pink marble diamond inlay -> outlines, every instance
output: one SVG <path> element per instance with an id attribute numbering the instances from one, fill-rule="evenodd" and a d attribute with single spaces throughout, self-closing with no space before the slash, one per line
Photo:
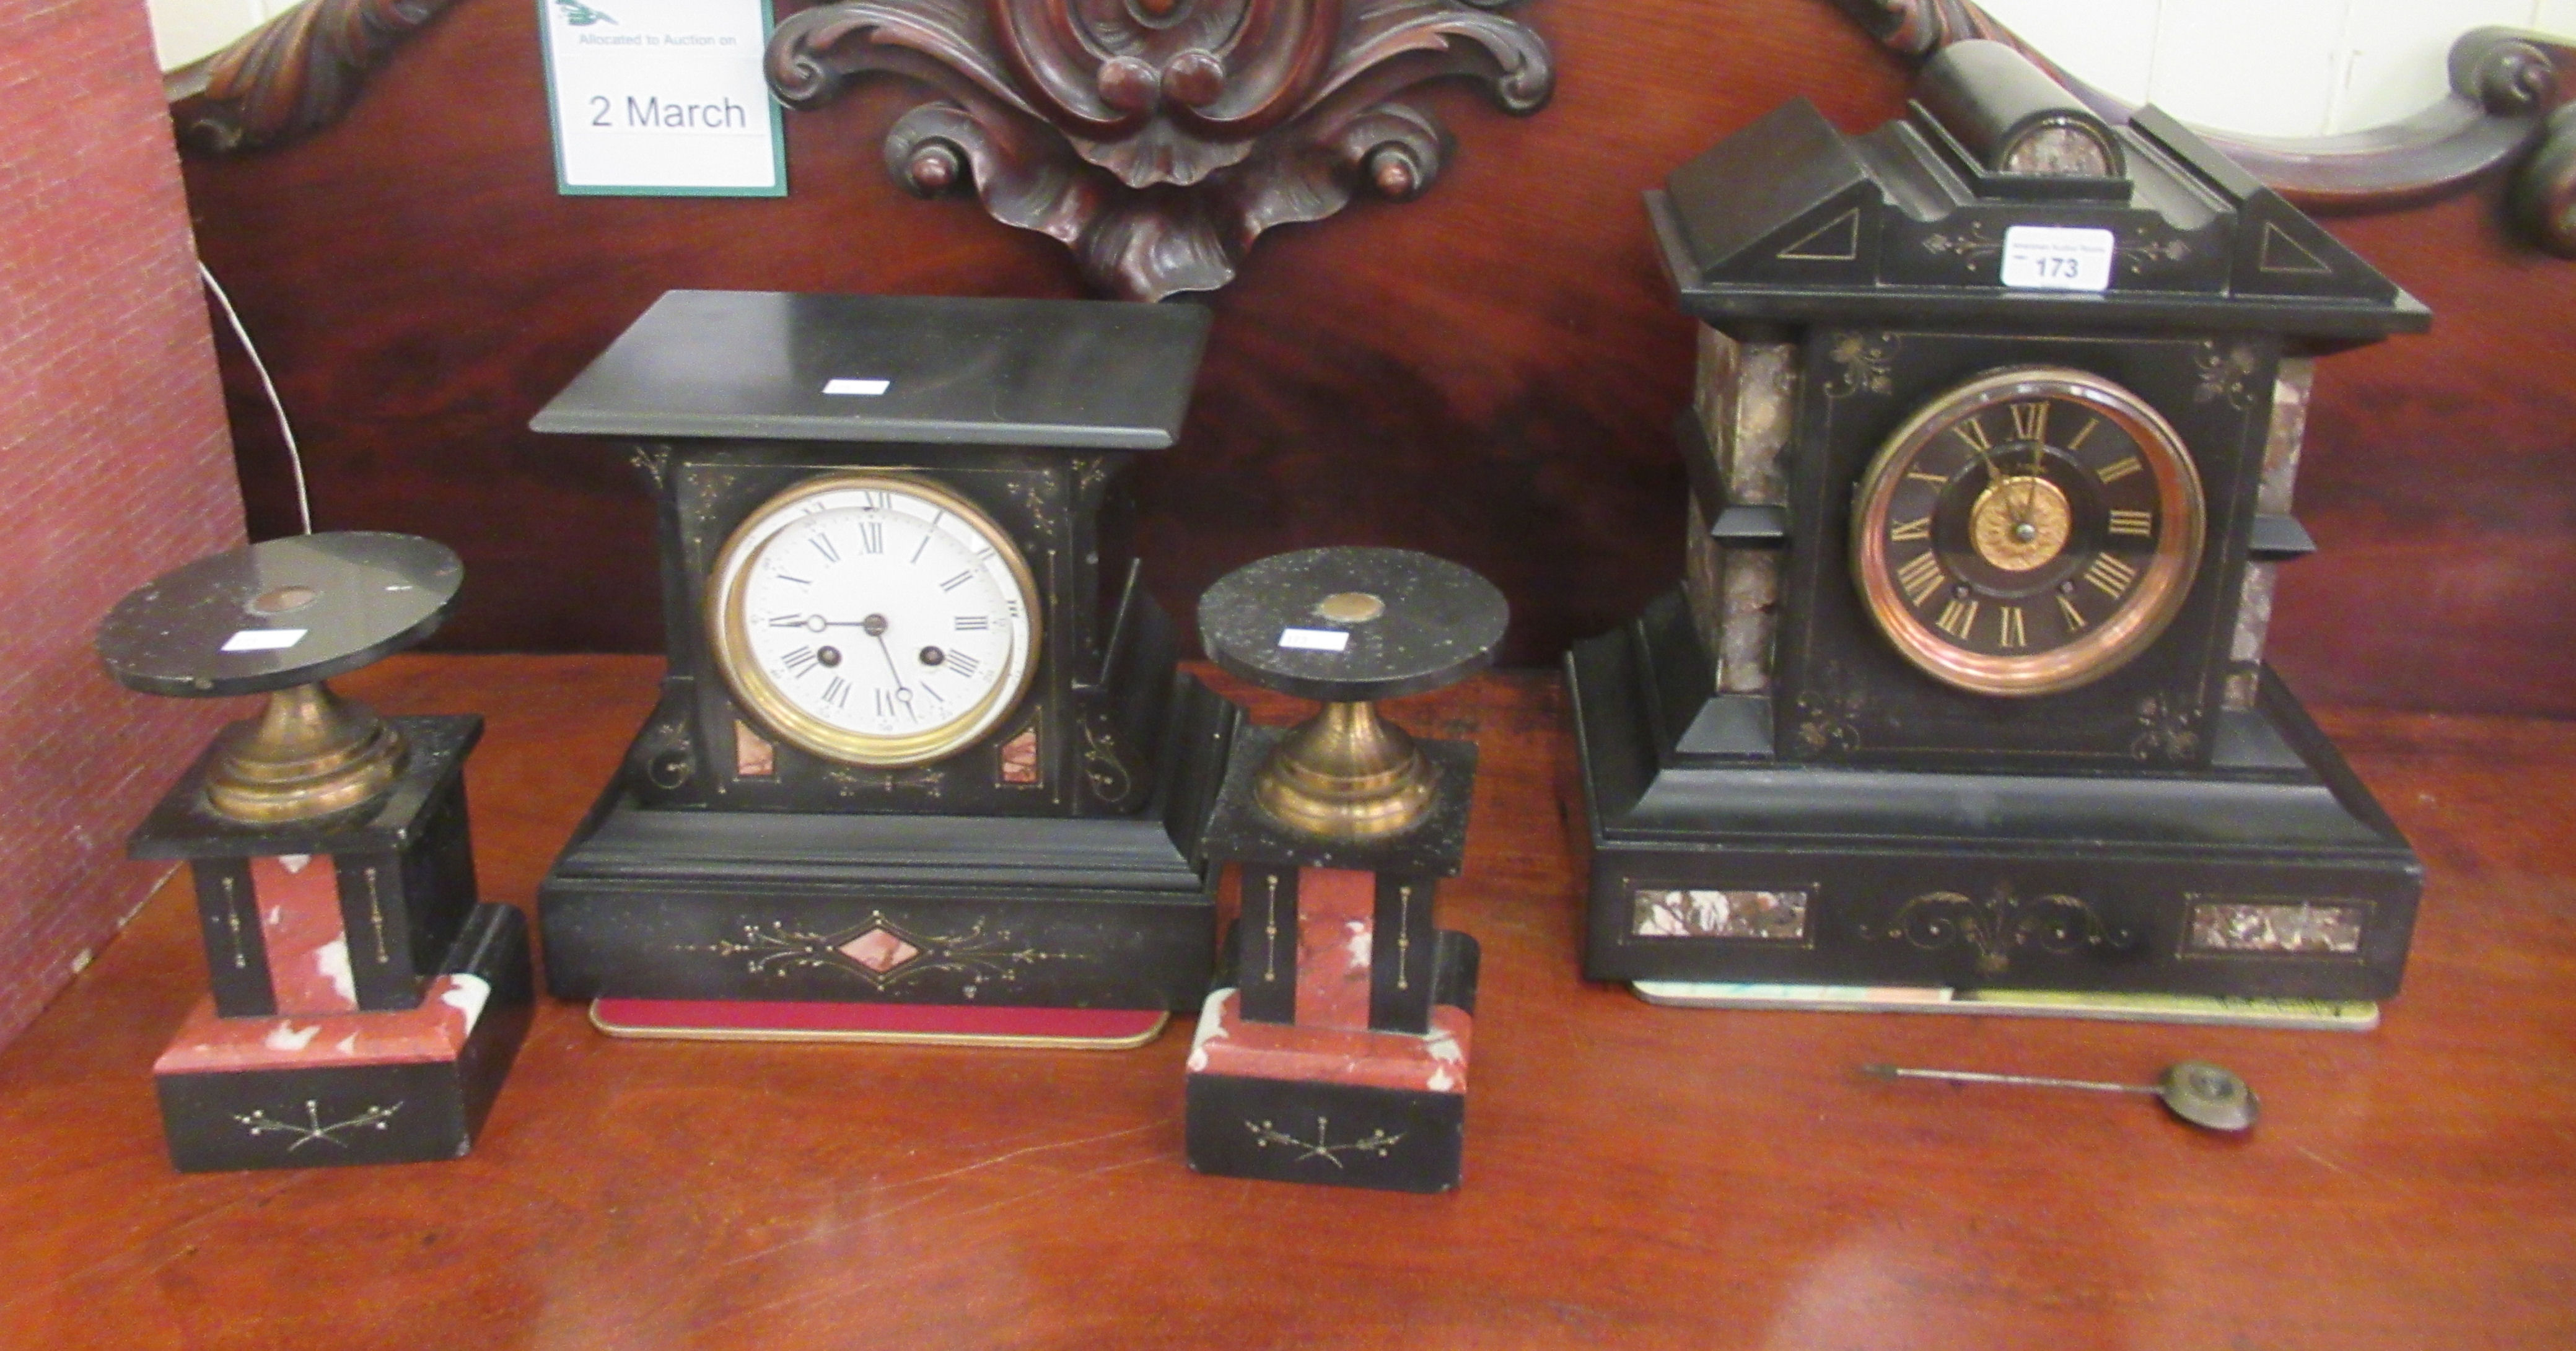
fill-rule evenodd
<path id="1" fill-rule="evenodd" d="M 839 947 L 838 951 L 869 970 L 882 975 L 920 956 L 920 949 L 886 928 L 876 927 Z"/>

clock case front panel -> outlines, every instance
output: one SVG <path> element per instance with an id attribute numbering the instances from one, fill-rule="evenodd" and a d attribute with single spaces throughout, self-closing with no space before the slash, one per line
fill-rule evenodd
<path id="1" fill-rule="evenodd" d="M 1784 757 L 1799 760 L 2027 770 L 2037 759 L 2072 766 L 2196 768 L 2210 763 L 2210 716 L 2219 705 L 2226 649 L 2242 584 L 2279 344 L 2270 338 L 2164 338 L 2111 334 L 1996 334 L 1819 329 L 1805 341 L 1795 453 L 1787 457 L 1790 526 L 1783 547 L 1783 589 L 1804 603 L 1783 608 L 1774 660 L 1774 743 Z M 2109 674 L 2069 691 L 2028 697 L 1975 694 L 1936 681 L 1907 663 L 1880 633 L 1864 605 L 1849 564 L 1854 484 L 1904 419 L 1945 391 L 1989 370 L 2028 365 L 2064 366 L 2108 379 L 2153 405 L 2181 436 L 2203 487 L 2207 527 L 2202 553 L 2181 609 L 2154 645 Z M 1724 502 L 1703 500 L 1704 518 L 1720 515 Z"/>
<path id="2" fill-rule="evenodd" d="M 1168 445 L 1177 432 L 1206 328 L 1206 311 L 1184 306 L 673 292 L 538 418 L 538 429 L 618 436 L 657 492 L 670 665 L 662 697 L 609 785 L 539 888 L 548 987 L 556 997 L 929 1003 L 1102 1008 L 1194 1008 L 1207 988 L 1214 952 L 1214 876 L 1197 861 L 1197 842 L 1238 721 L 1234 707 L 1177 668 L 1169 623 L 1133 578 L 1117 479 L 1129 453 Z M 905 474 L 968 498 L 1018 543 L 1039 589 L 1040 666 L 1015 711 L 978 741 L 929 764 L 885 771 L 825 761 L 778 740 L 746 749 L 742 713 L 712 662 L 701 603 L 716 556 L 742 518 L 789 486 L 851 470 Z M 857 404 L 812 398 L 827 377 L 889 376 L 890 398 Z"/>
<path id="3" fill-rule="evenodd" d="M 668 650 L 674 657 L 662 702 L 629 753 L 628 771 L 643 804 L 743 810 L 808 810 L 1016 816 L 1119 815 L 1134 811 L 1149 788 L 1170 682 L 1145 674 L 1171 671 L 1178 651 L 1166 616 L 1135 580 L 1125 541 L 1125 495 L 1115 490 L 1125 455 L 979 449 L 970 464 L 931 467 L 956 458 L 953 447 L 849 447 L 821 457 L 813 447 L 753 445 L 677 449 L 663 458 L 663 547 L 681 562 L 667 580 Z M 803 750 L 772 733 L 740 705 L 713 660 L 704 604 L 717 554 L 743 519 L 780 492 L 816 478 L 853 472 L 884 473 L 947 488 L 977 506 L 1020 547 L 1037 585 L 1039 659 L 1028 689 L 992 731 L 957 751 L 922 765 L 887 769 L 844 764 Z"/>
<path id="4" fill-rule="evenodd" d="M 1568 655 L 1592 858 L 1585 974 L 1598 979 L 2067 989 L 2260 997 L 2383 998 L 2398 988 L 2423 875 L 2413 851 L 2260 656 L 2273 567 L 2312 548 L 2286 512 L 2311 357 L 2426 325 L 2424 309 L 2269 190 L 2152 108 L 2101 134 L 2125 152 L 2125 178 L 2047 181 L 1986 171 L 1971 141 L 2012 119 L 1961 117 L 1964 140 L 1925 107 L 1864 137 L 1847 137 L 1798 100 L 1680 169 L 1647 206 L 1683 307 L 1704 323 L 1700 402 L 1682 437 L 1694 480 L 1691 584 Z M 2185 440 L 2208 500 L 2208 532 L 2187 603 L 2170 628 L 2133 661 L 2090 685 L 2039 697 L 1975 696 L 1939 683 L 1902 659 L 1864 610 L 1849 569 L 1852 492 L 1866 465 L 1908 413 L 1984 370 L 2045 363 L 2113 379 L 2158 408 Z M 2090 118 L 2038 73 L 1993 45 L 1970 43 L 1928 65 L 1926 103 Z M 1999 278 L 2004 240 L 2022 224 L 2109 231 L 2116 243 L 2111 285 L 2100 294 L 2012 291 Z M 1746 472 L 1739 450 L 1777 449 L 1776 472 Z"/>

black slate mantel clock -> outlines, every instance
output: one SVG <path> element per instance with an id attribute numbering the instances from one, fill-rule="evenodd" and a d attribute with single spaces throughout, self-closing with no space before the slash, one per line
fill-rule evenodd
<path id="1" fill-rule="evenodd" d="M 546 878 L 540 897 L 550 985 L 557 996 L 613 1000 L 625 1018 L 654 1000 L 773 1005 L 773 1014 L 726 1013 L 735 1031 L 848 1030 L 810 1005 L 1165 1011 L 1196 1004 L 1210 973 L 1214 908 L 1194 842 L 1230 742 L 1233 709 L 1175 667 L 1174 638 L 1128 558 L 1121 472 L 1134 454 L 1171 445 L 1186 408 L 1209 317 L 1194 306 L 676 291 L 663 297 L 535 419 L 535 430 L 622 440 L 656 491 L 669 665 L 660 700 L 602 799 Z M 1065 1026 L 1020 1022 L 977 1035 L 1044 1036 Z"/>
<path id="2" fill-rule="evenodd" d="M 1972 41 L 1929 62 L 1909 115 L 1862 137 L 1844 136 L 1801 99 L 1675 171 L 1647 207 L 1683 308 L 1702 321 L 1697 405 L 1680 432 L 1691 473 L 1687 575 L 1680 591 L 1570 656 L 1594 849 L 1587 969 L 1596 978 L 2050 988 L 2375 999 L 2397 988 L 2421 880 L 2412 852 L 2262 659 L 2277 566 L 2314 547 L 2289 511 L 2313 363 L 2320 354 L 2427 327 L 2428 311 L 2278 197 L 2160 112 L 2108 125 L 2008 47 Z"/>

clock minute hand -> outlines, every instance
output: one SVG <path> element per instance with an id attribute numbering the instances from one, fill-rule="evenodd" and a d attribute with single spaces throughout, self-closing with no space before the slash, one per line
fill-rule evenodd
<path id="1" fill-rule="evenodd" d="M 890 646 L 886 642 L 881 628 L 871 631 L 870 636 L 874 638 L 887 664 L 898 690 L 908 695 L 908 687 L 902 679 L 899 668 L 891 654 Z"/>
<path id="2" fill-rule="evenodd" d="M 2021 510 L 2016 514 L 2016 524 L 2027 524 L 2030 520 L 2030 514 L 2037 501 L 2037 484 L 2045 478 L 2044 461 L 2047 448 L 2045 442 L 2034 439 L 2032 443 L 2031 460 L 2026 476 Z"/>

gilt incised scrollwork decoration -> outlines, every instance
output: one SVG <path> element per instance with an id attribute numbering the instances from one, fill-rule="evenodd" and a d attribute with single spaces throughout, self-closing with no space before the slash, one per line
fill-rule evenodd
<path id="1" fill-rule="evenodd" d="M 220 154 L 264 148 L 297 140 L 336 121 L 358 95 L 368 74 L 405 38 L 445 10 L 452 0 L 306 0 L 221 51 L 168 77 L 166 87 L 174 122 L 183 140 L 199 149 Z"/>
<path id="2" fill-rule="evenodd" d="M 2445 195 L 2497 172 L 2510 173 L 2507 207 L 2520 234 L 2561 257 L 2576 257 L 2576 116 L 2559 108 L 2576 90 L 2576 46 L 2545 34 L 2488 26 L 2462 34 L 2449 52 L 2450 91 L 2445 98 L 2404 121 L 2360 132 L 2305 139 L 2256 138 L 2203 130 L 2210 143 L 2289 199 L 2314 211 L 2370 211 L 2405 206 Z M 1953 42 L 1984 38 L 2008 43 L 2030 56 L 2104 116 L 2122 121 L 2132 107 L 2066 73 L 1970 0 L 1834 0 L 1885 45 L 1912 60 L 1921 60 Z"/>
<path id="3" fill-rule="evenodd" d="M 1900 940 L 1922 951 L 1973 950 L 1979 974 L 1992 977 L 2008 972 L 2016 955 L 2029 950 L 2063 958 L 2083 953 L 2116 954 L 2134 948 L 2140 939 L 2136 931 L 2107 921 L 2090 903 L 2075 896 L 2053 893 L 2023 898 L 2010 885 L 2000 885 L 1981 900 L 1951 890 L 1925 893 L 1907 900 L 1875 922 L 1864 921 L 1860 935 L 1865 939 Z"/>
<path id="4" fill-rule="evenodd" d="M 1443 76 L 1478 79 L 1505 111 L 1526 115 L 1545 104 L 1555 79 L 1549 48 L 1535 32 L 1500 12 L 1511 0 L 844 0 L 795 14 L 775 29 L 767 53 L 770 86 L 791 108 L 817 108 L 862 74 L 893 73 L 933 87 L 945 97 L 907 112 L 885 136 L 886 164 L 899 183 L 923 197 L 971 187 L 994 218 L 1065 242 L 1096 290 L 1136 300 L 1223 287 L 1264 230 L 1333 216 L 1364 190 L 1399 202 L 1419 194 L 1438 176 L 1451 141 L 1438 122 L 1395 96 Z"/>

